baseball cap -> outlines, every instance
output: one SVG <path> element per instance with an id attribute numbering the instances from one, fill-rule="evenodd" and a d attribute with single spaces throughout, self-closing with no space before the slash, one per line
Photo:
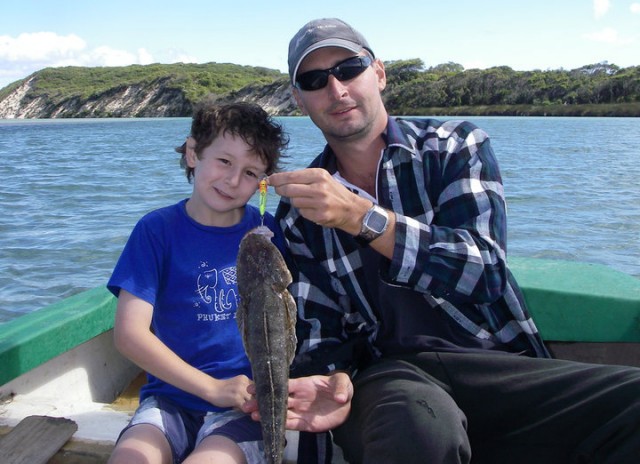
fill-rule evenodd
<path id="1" fill-rule="evenodd" d="M 375 56 L 364 36 L 342 20 L 335 18 L 323 18 L 310 21 L 299 30 L 291 40 L 289 45 L 288 62 L 290 79 L 293 86 L 295 83 L 295 79 L 299 67 L 304 58 L 312 52 L 320 48 L 327 47 L 338 47 L 347 49 L 359 54 L 365 48 L 375 59 Z"/>

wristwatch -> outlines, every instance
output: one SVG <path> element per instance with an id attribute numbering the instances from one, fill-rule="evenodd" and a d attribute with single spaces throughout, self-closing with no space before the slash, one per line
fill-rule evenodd
<path id="1" fill-rule="evenodd" d="M 361 229 L 359 234 L 356 238 L 362 243 L 367 244 L 379 237 L 386 231 L 389 220 L 388 213 L 382 208 L 375 204 L 374 204 L 366 213 L 363 219 Z"/>

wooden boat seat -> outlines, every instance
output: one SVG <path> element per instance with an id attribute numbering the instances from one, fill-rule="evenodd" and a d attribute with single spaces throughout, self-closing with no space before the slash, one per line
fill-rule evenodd
<path id="1" fill-rule="evenodd" d="M 0 438 L 0 461 L 4 464 L 46 464 L 71 437 L 76 431 L 78 427 L 74 421 L 64 418 L 32 415 L 25 418 L 14 428 L 8 433 Z"/>
<path id="2" fill-rule="evenodd" d="M 111 403 L 111 407 L 114 409 L 133 413 L 139 405 L 139 395 L 140 389 L 146 382 L 146 373 L 141 371 L 131 382 L 119 396 Z"/>

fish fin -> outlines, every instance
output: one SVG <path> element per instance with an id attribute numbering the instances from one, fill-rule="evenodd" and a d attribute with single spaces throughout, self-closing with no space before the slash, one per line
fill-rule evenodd
<path id="1" fill-rule="evenodd" d="M 246 340 L 248 340 L 248 328 L 246 323 L 246 319 L 248 312 L 248 308 L 245 304 L 244 299 L 240 301 L 239 306 L 236 312 L 236 320 L 241 337 L 245 351 L 249 357 Z"/>
<path id="2" fill-rule="evenodd" d="M 284 302 L 286 309 L 286 332 L 288 335 L 286 343 L 287 343 L 286 352 L 288 356 L 287 360 L 290 366 L 293 361 L 297 347 L 296 326 L 296 321 L 297 311 L 295 301 L 290 293 L 285 289 L 284 296 Z"/>

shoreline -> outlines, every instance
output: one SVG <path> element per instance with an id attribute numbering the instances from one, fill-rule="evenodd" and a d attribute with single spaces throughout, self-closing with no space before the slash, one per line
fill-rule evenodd
<path id="1" fill-rule="evenodd" d="M 412 110 L 402 108 L 400 112 L 393 112 L 397 114 L 409 114 L 417 116 L 428 115 L 455 116 L 515 116 L 530 117 L 534 116 L 557 117 L 640 117 L 640 102 L 635 103 L 599 104 L 583 104 L 561 105 L 557 104 L 527 105 L 494 105 L 420 108 Z"/>
<path id="2" fill-rule="evenodd" d="M 569 105 L 553 104 L 527 105 L 488 105 L 445 107 L 431 107 L 411 109 L 405 108 L 395 109 L 389 113 L 398 116 L 448 116 L 463 117 L 467 116 L 520 117 L 640 117 L 640 102 L 633 103 L 573 104 Z M 69 120 L 146 119 L 158 119 L 185 118 L 186 116 L 116 116 L 100 117 L 77 114 L 79 115 L 42 118 L 21 117 L 13 118 L 0 118 L 0 122 L 27 120 Z M 300 113 L 284 115 L 273 114 L 278 117 L 293 117 L 304 116 Z"/>

